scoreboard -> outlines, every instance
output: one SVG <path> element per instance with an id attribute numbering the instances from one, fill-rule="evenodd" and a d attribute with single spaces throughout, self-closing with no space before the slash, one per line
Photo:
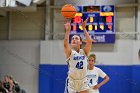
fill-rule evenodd
<path id="1" fill-rule="evenodd" d="M 83 29 L 81 25 L 82 19 L 85 20 L 87 18 L 88 18 L 88 22 L 87 23 L 86 28 L 92 39 L 96 40 L 96 43 L 115 43 L 115 38 L 114 21 L 115 21 L 114 18 L 115 18 L 114 15 L 114 6 L 112 5 L 104 5 L 102 6 L 79 6 L 75 8 L 77 8 L 77 12 L 74 18 L 72 19 L 71 24 L 71 35 L 76 34 L 80 34 L 80 36 L 84 39 L 85 39 L 84 32 L 83 34 Z"/>

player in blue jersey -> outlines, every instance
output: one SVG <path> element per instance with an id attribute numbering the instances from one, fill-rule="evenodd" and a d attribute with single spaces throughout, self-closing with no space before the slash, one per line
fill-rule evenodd
<path id="1" fill-rule="evenodd" d="M 67 19 L 64 25 L 66 30 L 65 36 L 64 39 L 64 49 L 67 61 L 69 67 L 67 83 L 68 87 L 68 93 L 89 93 L 89 88 L 87 80 L 87 71 L 88 67 L 87 69 L 88 64 L 87 60 L 87 56 L 89 53 L 91 49 L 92 45 L 92 40 L 89 35 L 85 27 L 86 27 L 86 24 L 88 20 L 87 18 L 85 21 L 82 20 L 81 24 L 83 28 L 84 34 L 86 38 L 86 43 L 84 48 L 82 49 L 80 49 L 80 47 L 82 44 L 82 40 L 80 36 L 78 35 L 73 35 L 71 39 L 71 43 L 69 45 L 69 37 L 71 28 L 70 24 L 71 20 L 69 19 Z"/>

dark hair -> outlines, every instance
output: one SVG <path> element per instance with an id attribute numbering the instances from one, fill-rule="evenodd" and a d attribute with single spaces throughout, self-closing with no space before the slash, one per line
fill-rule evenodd
<path id="1" fill-rule="evenodd" d="M 80 35 L 78 34 L 74 34 L 72 37 L 74 36 L 74 35 L 79 36 L 81 43 L 82 41 L 82 39 Z"/>

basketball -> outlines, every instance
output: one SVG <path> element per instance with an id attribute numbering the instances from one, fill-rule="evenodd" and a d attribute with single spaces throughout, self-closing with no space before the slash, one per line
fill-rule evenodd
<path id="1" fill-rule="evenodd" d="M 76 9 L 73 5 L 69 4 L 67 4 L 63 6 L 61 10 L 61 13 L 64 18 L 73 18 L 74 17 L 76 13 Z"/>

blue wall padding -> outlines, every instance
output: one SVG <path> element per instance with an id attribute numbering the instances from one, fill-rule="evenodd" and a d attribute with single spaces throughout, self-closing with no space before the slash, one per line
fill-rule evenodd
<path id="1" fill-rule="evenodd" d="M 110 78 L 110 81 L 106 84 L 100 88 L 100 93 L 140 93 L 140 66 L 138 65 L 125 66 L 109 65 L 102 65 L 97 67 L 101 68 L 105 73 L 107 73 Z M 64 93 L 65 82 L 66 76 L 67 78 L 67 73 L 68 69 L 67 65 L 56 65 L 40 64 L 39 71 L 39 93 Z M 101 80 L 103 79 L 99 79 L 99 83 Z"/>

